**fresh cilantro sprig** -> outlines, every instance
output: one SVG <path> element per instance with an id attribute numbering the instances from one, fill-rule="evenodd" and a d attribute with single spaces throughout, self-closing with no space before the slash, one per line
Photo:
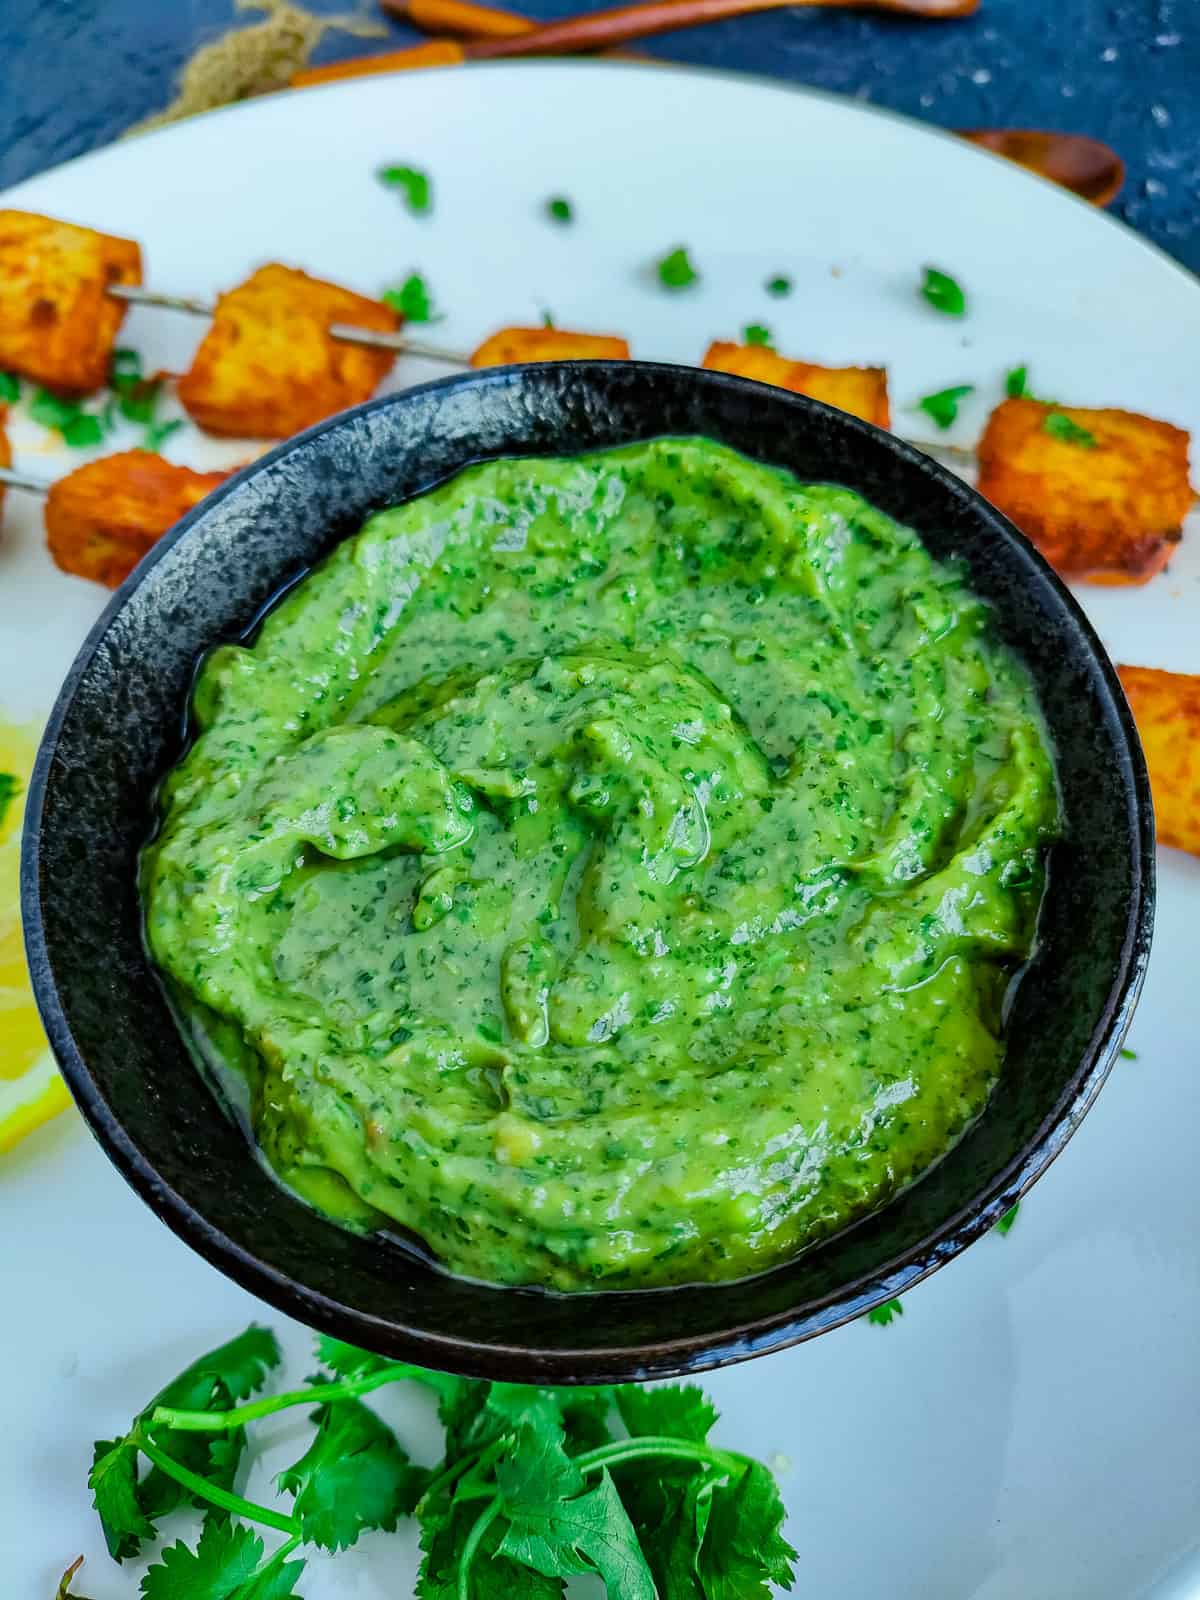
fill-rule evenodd
<path id="1" fill-rule="evenodd" d="M 89 412 L 78 402 L 65 399 L 43 388 L 34 391 L 29 407 L 29 415 L 31 419 L 49 430 L 58 432 L 65 443 L 72 448 L 89 448 L 101 442 L 110 430 L 112 423 L 111 412 Z"/>
<path id="2" fill-rule="evenodd" d="M 676 1593 L 695 1600 L 765 1597 L 770 1583 L 791 1587 L 795 1552 L 781 1534 L 785 1511 L 774 1478 L 762 1464 L 708 1442 L 717 1413 L 700 1390 L 691 1386 L 555 1389 L 462 1379 L 377 1357 L 334 1339 L 317 1340 L 323 1370 L 300 1389 L 251 1399 L 278 1363 L 279 1350 L 268 1331 L 254 1327 L 190 1366 L 138 1415 L 126 1436 L 98 1443 L 90 1482 L 110 1550 L 120 1561 L 156 1538 L 159 1518 L 189 1504 L 206 1513 L 198 1541 L 165 1546 L 143 1580 L 142 1600 L 283 1600 L 294 1595 L 305 1561 L 294 1552 L 309 1544 L 335 1553 L 353 1545 L 366 1528 L 392 1529 L 405 1514 L 418 1517 L 422 1557 L 415 1600 L 562 1600 L 564 1580 L 580 1574 L 600 1577 L 611 1600 L 651 1600 Z M 290 1514 L 249 1500 L 232 1488 L 249 1427 L 299 1406 L 315 1407 L 309 1448 L 276 1481 L 292 1502 Z M 392 1431 L 363 1401 L 372 1391 L 404 1380 L 433 1389 L 445 1435 L 444 1459 L 431 1470 L 412 1465 Z M 270 1554 L 252 1523 L 284 1536 Z"/>
<path id="3" fill-rule="evenodd" d="M 377 170 L 377 178 L 386 187 L 400 191 L 410 212 L 416 215 L 428 213 L 432 207 L 432 181 L 426 172 L 407 165 L 388 165 Z"/>

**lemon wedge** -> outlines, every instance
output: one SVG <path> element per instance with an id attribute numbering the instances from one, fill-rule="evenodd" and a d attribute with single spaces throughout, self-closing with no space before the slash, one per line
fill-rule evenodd
<path id="1" fill-rule="evenodd" d="M 56 1070 L 45 1039 L 31 991 L 24 953 L 19 907 L 19 855 L 24 796 L 33 762 L 35 743 L 33 731 L 12 726 L 0 719 L 0 1154 L 69 1105 L 69 1095 Z"/>

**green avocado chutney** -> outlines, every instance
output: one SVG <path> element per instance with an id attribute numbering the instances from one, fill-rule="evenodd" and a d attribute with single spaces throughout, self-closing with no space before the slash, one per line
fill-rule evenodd
<path id="1" fill-rule="evenodd" d="M 662 439 L 588 457 L 491 461 L 372 519 L 274 607 L 249 647 L 221 646 L 206 659 L 194 695 L 195 742 L 163 786 L 161 827 L 142 864 L 148 945 L 199 1038 L 240 1073 L 251 1130 L 275 1173 L 310 1202 L 352 1226 L 401 1226 L 453 1271 L 493 1282 L 581 1290 L 729 1279 L 773 1266 L 879 1206 L 938 1160 L 982 1111 L 1002 1064 L 1001 1009 L 1008 982 L 1029 954 L 1059 804 L 1052 762 L 1028 675 L 992 632 L 987 607 L 909 531 L 845 488 L 806 484 L 703 439 Z"/>

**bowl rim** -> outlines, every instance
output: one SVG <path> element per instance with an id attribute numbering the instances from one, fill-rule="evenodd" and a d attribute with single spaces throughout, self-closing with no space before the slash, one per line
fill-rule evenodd
<path id="1" fill-rule="evenodd" d="M 831 1330 L 908 1291 L 991 1229 L 1056 1159 L 1087 1115 L 1116 1059 L 1141 993 L 1150 951 L 1155 899 L 1155 833 L 1149 779 L 1136 727 L 1114 666 L 1078 601 L 1029 540 L 973 487 L 934 458 L 895 435 L 818 401 L 732 375 L 671 362 L 598 360 L 536 363 L 465 371 L 375 397 L 288 437 L 230 476 L 160 538 L 113 594 L 79 648 L 46 721 L 26 795 L 20 866 L 20 903 L 30 981 L 52 1051 L 91 1132 L 126 1181 L 175 1234 L 242 1287 L 308 1327 L 369 1347 L 386 1345 L 406 1359 L 474 1376 L 535 1383 L 597 1383 L 698 1373 L 783 1349 Z M 1126 750 L 1121 782 L 1130 803 L 1129 851 L 1131 886 L 1118 962 L 1087 1046 L 1052 1110 L 1001 1172 L 914 1244 L 823 1294 L 768 1316 L 735 1318 L 720 1334 L 685 1334 L 622 1347 L 489 1343 L 431 1331 L 336 1300 L 261 1258 L 217 1225 L 157 1171 L 106 1099 L 77 1044 L 54 976 L 42 910 L 41 857 L 45 802 L 58 743 L 77 693 L 116 616 L 159 564 L 200 520 L 252 478 L 323 434 L 351 426 L 360 417 L 448 391 L 485 387 L 566 367 L 630 375 L 685 372 L 716 388 L 756 393 L 767 388 L 797 410 L 885 444 L 891 453 L 999 524 L 1033 570 L 1049 583 L 1077 628 L 1110 699 Z M 479 1284 L 480 1290 L 540 1302 L 547 1290 Z M 582 1304 L 630 1290 L 569 1295 Z M 633 1291 L 638 1297 L 679 1294 L 671 1287 Z M 703 1287 L 735 1291 L 749 1279 Z"/>

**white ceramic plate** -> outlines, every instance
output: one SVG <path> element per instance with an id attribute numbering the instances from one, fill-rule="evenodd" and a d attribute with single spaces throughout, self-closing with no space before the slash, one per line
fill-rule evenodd
<path id="1" fill-rule="evenodd" d="M 686 361 L 751 322 L 767 323 L 782 351 L 834 363 L 887 361 L 898 429 L 928 435 L 929 421 L 906 410 L 921 393 L 966 381 L 979 385 L 951 437 L 969 443 L 998 397 L 1005 369 L 1027 360 L 1037 390 L 1069 402 L 1126 405 L 1200 431 L 1200 286 L 1135 236 L 1060 192 L 950 138 L 852 103 L 722 75 L 613 64 L 496 65 L 371 80 L 255 102 L 75 161 L 0 198 L 141 239 L 155 286 L 206 295 L 273 257 L 374 293 L 420 267 L 446 315 L 437 339 L 467 348 L 500 323 L 536 321 L 545 306 L 562 326 L 627 333 L 637 354 Z M 1025 1203 L 1009 1236 L 990 1236 L 906 1298 L 904 1317 L 885 1329 L 857 1323 L 795 1350 L 710 1377 L 726 1441 L 780 1468 L 805 1595 L 868 1600 L 1013 1600 L 1200 1595 L 1200 1194 L 1195 1153 L 1200 1110 L 1194 932 L 1200 913 L 1200 861 L 1162 851 L 1156 950 L 1132 1037 L 1140 1059 L 1121 1063 L 1077 1138 Z M 0 1164 L 0 1366 L 5 1374 L 0 1526 L 6 1596 L 48 1600 L 65 1562 L 86 1551 L 83 1592 L 101 1600 L 132 1598 L 140 1569 L 108 1562 L 84 1485 L 92 1437 L 111 1435 L 187 1359 L 256 1317 L 282 1322 L 191 1253 L 134 1198 L 70 1112 Z M 0 699 L 14 717 L 41 716 L 105 593 L 55 571 L 43 551 L 36 503 L 14 495 L 0 556 Z M 1141 590 L 1085 590 L 1083 600 L 1118 660 L 1200 671 L 1200 542 L 1196 528 L 1169 572 Z M 395 1600 L 411 1591 L 414 1539 L 370 1534 L 356 1552 L 313 1566 L 308 1600 Z M 122 335 L 154 367 L 183 368 L 200 329 L 185 317 L 137 311 Z M 417 220 L 372 175 L 385 162 L 411 162 L 435 177 L 434 214 Z M 955 273 L 971 296 L 966 319 L 939 317 L 915 292 L 924 262 Z M 646 268 L 678 243 L 687 243 L 702 280 L 684 293 L 661 290 Z M 78 463 L 17 419 L 21 465 L 54 474 Z M 246 456 L 187 431 L 167 448 L 196 466 Z M 424 1405 L 395 1396 L 392 1411 L 428 1450 L 435 1440 Z M 558 227 L 542 208 L 557 193 L 574 199 L 577 223 Z M 764 281 L 782 271 L 796 282 L 790 299 L 770 300 Z M 407 383 L 434 370 L 408 360 L 393 380 Z M 305 1336 L 292 1327 L 288 1347 L 302 1364 Z"/>

